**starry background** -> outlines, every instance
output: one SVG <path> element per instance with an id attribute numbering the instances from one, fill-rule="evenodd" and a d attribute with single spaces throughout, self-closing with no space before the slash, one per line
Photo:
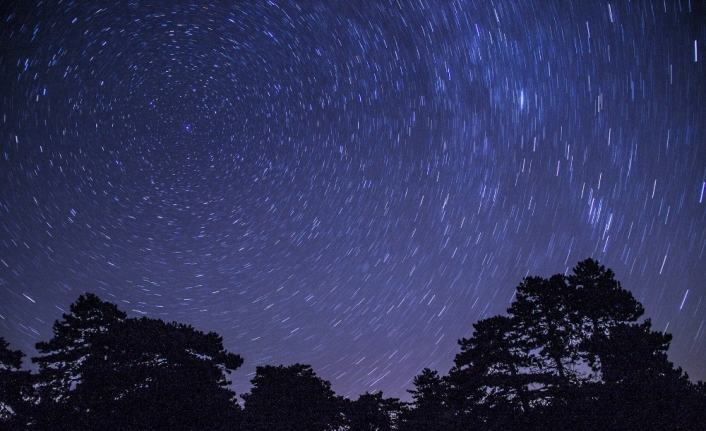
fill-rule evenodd
<path id="1" fill-rule="evenodd" d="M 341 395 L 354 398 L 368 390 L 406 399 L 412 378 L 426 366 L 447 373 L 458 350 L 457 339 L 471 335 L 473 322 L 505 311 L 522 276 L 563 273 L 588 256 L 601 261 L 643 303 L 656 329 L 675 333 L 669 357 L 695 380 L 706 380 L 706 69 L 706 7 L 704 1 L 375 1 L 118 2 L 114 1 L 0 2 L 0 333 L 16 348 L 35 356 L 34 343 L 51 338 L 51 324 L 82 292 L 91 291 L 133 315 L 174 320 L 223 335 L 226 348 L 245 357 L 246 364 L 231 376 L 238 393 L 246 392 L 256 365 L 307 363 Z"/>

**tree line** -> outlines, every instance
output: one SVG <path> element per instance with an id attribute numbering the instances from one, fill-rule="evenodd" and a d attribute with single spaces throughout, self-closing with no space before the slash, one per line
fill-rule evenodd
<path id="1" fill-rule="evenodd" d="M 258 366 L 241 408 L 226 376 L 243 364 L 243 358 L 224 349 L 221 335 L 201 332 L 188 325 L 147 318 L 130 318 L 115 305 L 89 293 L 80 296 L 54 325 L 51 340 L 37 343 L 36 374 L 22 369 L 23 352 L 11 349 L 0 336 L 0 430 L 158 430 L 347 431 L 524 430 L 706 430 L 706 384 L 691 382 L 685 372 L 668 361 L 667 354 L 672 335 L 653 330 L 641 304 L 615 280 L 613 272 L 592 259 L 579 262 L 570 275 L 524 278 L 507 313 L 477 321 L 471 336 L 460 340 L 453 367 L 444 375 L 427 368 L 414 378 L 410 404 L 380 393 L 365 393 L 353 401 L 335 394 L 329 382 L 318 377 L 309 365 Z"/>

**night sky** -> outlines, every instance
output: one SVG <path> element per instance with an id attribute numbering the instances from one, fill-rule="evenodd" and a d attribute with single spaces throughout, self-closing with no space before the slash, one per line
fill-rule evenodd
<path id="1" fill-rule="evenodd" d="M 187 323 L 223 335 L 225 348 L 244 357 L 245 365 L 230 376 L 238 393 L 247 392 L 256 365 L 307 363 L 341 395 L 355 398 L 366 391 L 407 399 L 412 380 L 425 366 L 447 374 L 461 338 L 470 336 L 474 321 L 506 312 L 522 276 L 563 273 L 590 256 L 615 271 L 617 279 L 642 302 L 656 329 L 674 333 L 669 357 L 695 380 L 706 379 L 706 8 L 704 0 L 628 1 L 328 1 L 132 2 L 98 1 L 0 2 L 0 336 L 33 357 L 35 342 L 51 338 L 51 325 L 82 292 L 91 291 L 131 314 Z"/>

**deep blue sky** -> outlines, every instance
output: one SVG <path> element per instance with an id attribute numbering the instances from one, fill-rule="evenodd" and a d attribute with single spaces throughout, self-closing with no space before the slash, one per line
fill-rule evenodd
<path id="1" fill-rule="evenodd" d="M 231 376 L 242 394 L 257 365 L 307 363 L 340 394 L 354 398 L 368 390 L 404 398 L 414 376 L 427 366 L 446 374 L 458 349 L 456 340 L 470 335 L 474 321 L 504 312 L 523 276 L 563 273 L 588 256 L 601 261 L 643 303 L 656 329 L 675 333 L 669 357 L 697 379 L 706 379 L 706 82 L 706 25 L 704 1 L 351 1 L 272 1 L 195 3 L 123 1 L 1 2 L 0 41 L 0 335 L 31 356 L 35 342 L 50 339 L 52 322 L 83 292 L 91 291 L 132 314 L 185 322 L 221 334 L 228 349 L 245 357 L 245 365 Z"/>

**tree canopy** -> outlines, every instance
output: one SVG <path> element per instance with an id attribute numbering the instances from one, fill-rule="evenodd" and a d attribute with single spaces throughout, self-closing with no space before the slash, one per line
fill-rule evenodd
<path id="1" fill-rule="evenodd" d="M 9 345 L 2 336 L 0 339 L 0 425 L 6 424 L 10 428 L 20 427 L 22 417 L 28 415 L 31 406 L 28 400 L 31 396 L 31 376 L 29 371 L 22 371 L 21 369 L 24 353 L 18 350 L 10 350 Z"/>
<path id="2" fill-rule="evenodd" d="M 48 429 L 149 429 L 209 429 L 217 427 L 230 416 L 235 407 L 235 394 L 230 390 L 224 374 L 238 368 L 244 362 L 240 356 L 227 352 L 222 345 L 222 338 L 214 333 L 206 334 L 187 325 L 146 318 L 129 318 L 113 304 L 107 303 L 90 293 L 80 297 L 54 326 L 54 337 L 48 342 L 38 343 L 37 347 L 42 356 L 33 359 L 39 366 L 39 406 L 36 420 Z"/>
<path id="3" fill-rule="evenodd" d="M 506 314 L 489 317 L 474 323 L 472 335 L 459 340 L 460 350 L 446 376 L 425 367 L 413 380 L 412 403 L 367 392 L 354 401 L 335 395 L 330 382 L 318 377 L 309 364 L 257 366 L 250 392 L 242 395 L 244 409 L 239 404 L 226 376 L 244 363 L 240 356 L 227 351 L 219 334 L 202 332 L 188 325 L 148 318 L 130 318 L 115 305 L 89 293 L 80 296 L 54 325 L 52 339 L 37 344 L 39 356 L 31 359 L 40 368 L 35 375 L 21 369 L 23 354 L 0 339 L 0 429 L 19 430 L 185 430 L 310 431 L 573 430 L 706 430 L 706 384 L 691 382 L 681 368 L 676 368 L 667 357 L 672 334 L 654 331 L 642 305 L 614 279 L 614 272 L 589 259 L 578 263 L 571 274 L 523 278 Z"/>
<path id="4" fill-rule="evenodd" d="M 372 393 L 367 393 L 360 395 L 358 399 L 348 403 L 348 408 L 346 412 L 346 423 L 349 431 L 390 431 L 396 429 L 396 423 L 401 413 L 405 411 L 404 406 L 399 399 L 393 398 L 384 398 L 382 392 Z"/>
<path id="5" fill-rule="evenodd" d="M 666 429 L 687 429 L 694 420 L 704 418 L 698 409 L 686 410 L 671 406 L 665 400 L 688 400 L 686 394 L 695 394 L 693 386 L 681 369 L 674 369 L 666 354 L 672 335 L 652 331 L 650 319 L 637 323 L 644 312 L 642 305 L 615 280 L 612 271 L 589 259 L 578 264 L 571 275 L 557 274 L 549 278 L 527 277 L 518 285 L 515 299 L 507 311 L 508 315 L 491 317 L 475 323 L 473 336 L 459 340 L 461 350 L 449 375 L 450 393 L 471 407 L 457 412 L 466 423 L 491 429 L 523 428 L 578 429 L 614 429 L 606 421 L 618 417 L 632 429 L 664 422 Z M 569 412 L 582 412 L 583 422 Z M 622 402 L 615 402 L 615 394 L 622 394 Z M 629 394 L 641 394 L 639 403 Z"/>
<path id="6" fill-rule="evenodd" d="M 250 392 L 241 397 L 245 400 L 245 429 L 256 431 L 262 430 L 279 431 L 325 431 L 338 429 L 344 422 L 342 397 L 336 396 L 329 382 L 317 377 L 310 365 L 295 364 L 288 366 L 257 366 L 255 376 L 251 381 L 253 386 Z"/>

